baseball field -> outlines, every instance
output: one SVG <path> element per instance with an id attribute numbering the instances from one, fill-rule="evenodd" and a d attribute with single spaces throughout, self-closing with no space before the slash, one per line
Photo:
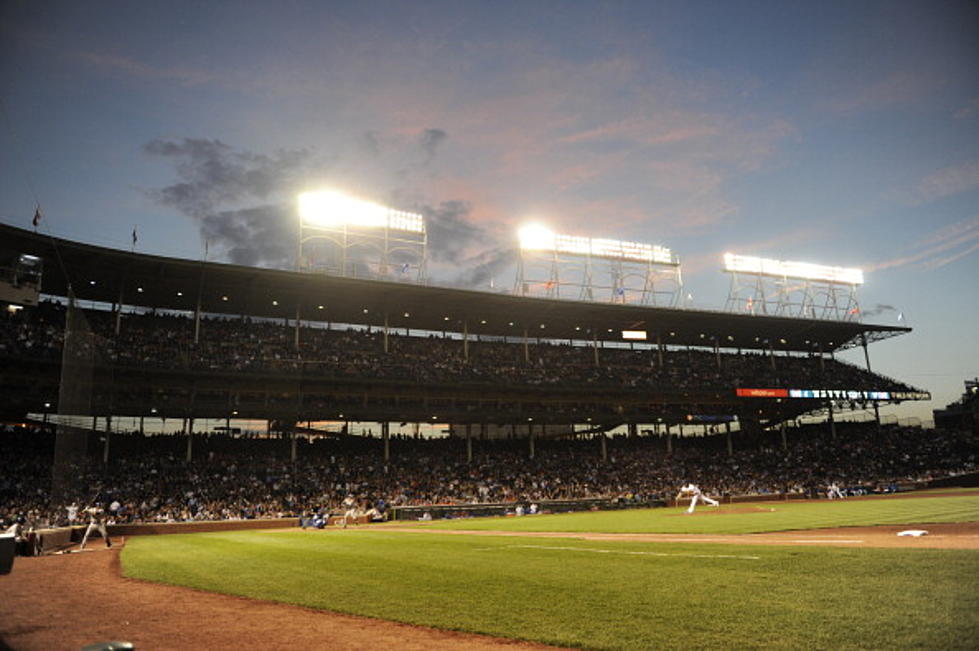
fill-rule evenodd
<path id="1" fill-rule="evenodd" d="M 697 648 L 974 649 L 979 638 L 979 491 L 974 489 L 838 501 L 752 503 L 699 508 L 692 516 L 674 508 L 377 525 L 325 530 L 292 529 L 134 537 L 126 541 L 121 556 L 122 586 L 175 591 L 170 599 L 218 598 L 210 593 L 234 596 L 225 605 L 243 621 L 255 616 L 252 604 L 279 608 L 309 619 L 272 619 L 263 625 L 299 628 L 319 617 L 367 617 L 355 638 L 323 644 L 332 648 L 426 647 L 382 633 L 389 622 L 407 623 L 406 632 L 432 631 L 432 648 L 475 648 L 478 637 L 438 637 L 447 631 L 492 636 L 511 646 L 540 645 L 597 649 Z M 207 610 L 199 615 L 199 627 L 214 635 Z M 927 529 L 925 537 L 897 536 L 904 529 Z M 139 627 L 127 621 L 129 637 L 138 641 Z M 82 558 L 59 557 L 64 568 Z M 114 556 L 115 548 L 89 556 Z M 176 629 L 190 627 L 186 621 L 171 624 Z M 282 639 L 304 639 L 298 632 Z"/>

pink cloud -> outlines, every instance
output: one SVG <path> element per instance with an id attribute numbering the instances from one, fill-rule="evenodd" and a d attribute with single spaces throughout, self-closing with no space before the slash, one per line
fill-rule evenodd
<path id="1" fill-rule="evenodd" d="M 921 204 L 970 191 L 979 188 L 979 159 L 962 164 L 950 166 L 937 171 L 925 177 L 914 186 L 911 202 L 915 204 Z"/>
<path id="2" fill-rule="evenodd" d="M 894 71 L 872 83 L 856 90 L 848 89 L 828 101 L 828 107 L 835 112 L 844 113 L 854 113 L 877 110 L 911 103 L 925 99 L 946 82 L 931 71 L 902 69 Z"/>
<path id="3" fill-rule="evenodd" d="M 86 51 L 71 54 L 75 59 L 83 61 L 96 68 L 121 72 L 134 77 L 149 79 L 170 79 L 189 86 L 207 83 L 215 79 L 215 75 L 209 72 L 181 67 L 164 68 L 154 67 L 131 58 L 117 55 Z"/>
<path id="4" fill-rule="evenodd" d="M 976 240 L 979 240 L 979 217 L 972 217 L 939 229 L 921 238 L 913 246 L 920 249 L 916 252 L 900 256 L 870 265 L 866 270 L 873 271 L 901 267 L 914 264 L 920 264 L 927 269 L 937 269 L 976 251 Z M 968 249 L 948 255 L 943 255 L 948 251 L 967 244 Z"/>
<path id="5" fill-rule="evenodd" d="M 979 113 L 979 98 L 973 98 L 965 105 L 954 112 L 953 117 L 960 120 L 971 118 Z"/>

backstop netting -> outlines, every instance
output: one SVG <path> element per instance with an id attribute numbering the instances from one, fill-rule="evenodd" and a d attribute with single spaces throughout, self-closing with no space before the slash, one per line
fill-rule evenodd
<path id="1" fill-rule="evenodd" d="M 92 330 L 83 310 L 76 305 L 76 301 L 71 296 L 66 314 L 57 412 L 58 416 L 52 478 L 52 495 L 56 500 L 80 494 L 86 488 L 81 485 L 83 474 L 81 467 L 85 463 L 93 406 L 93 390 L 96 372 L 101 354 L 98 338 Z"/>

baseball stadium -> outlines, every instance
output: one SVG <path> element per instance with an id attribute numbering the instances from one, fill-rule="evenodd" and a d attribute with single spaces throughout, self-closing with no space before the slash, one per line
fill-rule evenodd
<path id="1" fill-rule="evenodd" d="M 533 225 L 520 231 L 512 286 L 496 292 L 439 286 L 428 279 L 424 217 L 333 194 L 301 196 L 296 268 L 290 271 L 148 255 L 134 250 L 107 248 L 1 224 L 0 341 L 2 431 L 0 648 L 264 648 L 397 649 L 974 648 L 979 635 L 979 467 L 975 388 L 934 428 L 881 415 L 882 406 L 931 399 L 928 390 L 873 371 L 872 344 L 911 332 L 909 327 L 869 323 L 858 307 L 862 271 L 728 254 L 716 263 L 731 287 L 723 310 L 687 306 L 679 258 L 662 245 L 561 235 Z"/>

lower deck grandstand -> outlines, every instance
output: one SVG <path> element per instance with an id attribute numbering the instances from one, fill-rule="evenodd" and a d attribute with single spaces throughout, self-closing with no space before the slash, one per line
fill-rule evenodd
<path id="1" fill-rule="evenodd" d="M 979 470 L 979 437 L 966 429 L 923 431 L 919 428 L 856 423 L 839 425 L 838 439 L 832 439 L 822 424 L 793 428 L 785 450 L 772 434 L 759 436 L 727 456 L 722 436 L 689 438 L 678 442 L 668 452 L 661 436 L 614 437 L 608 444 L 608 456 L 603 460 L 596 439 L 541 442 L 533 459 L 520 440 L 477 441 L 472 462 L 467 461 L 464 440 L 394 438 L 390 460 L 384 462 L 379 439 L 353 436 L 304 442 L 296 461 L 291 460 L 288 442 L 280 439 L 238 439 L 222 435 L 198 435 L 198 459 L 187 464 L 183 456 L 184 437 L 126 434 L 113 436 L 114 456 L 110 464 L 102 464 L 98 431 L 89 434 L 89 454 L 75 465 L 81 489 L 56 501 L 47 489 L 54 443 L 53 430 L 7 427 L 0 435 L 0 454 L 7 460 L 0 482 L 0 519 L 11 521 L 20 516 L 37 529 L 66 524 L 67 505 L 101 501 L 116 524 L 295 517 L 316 513 L 342 513 L 342 501 L 352 495 L 366 512 L 370 507 L 387 516 L 400 507 L 502 504 L 506 509 L 565 500 L 601 499 L 611 506 L 648 506 L 672 499 L 682 482 L 695 481 L 711 494 L 723 496 L 768 495 L 822 496 L 830 482 L 852 495 L 892 491 L 914 484 Z"/>

